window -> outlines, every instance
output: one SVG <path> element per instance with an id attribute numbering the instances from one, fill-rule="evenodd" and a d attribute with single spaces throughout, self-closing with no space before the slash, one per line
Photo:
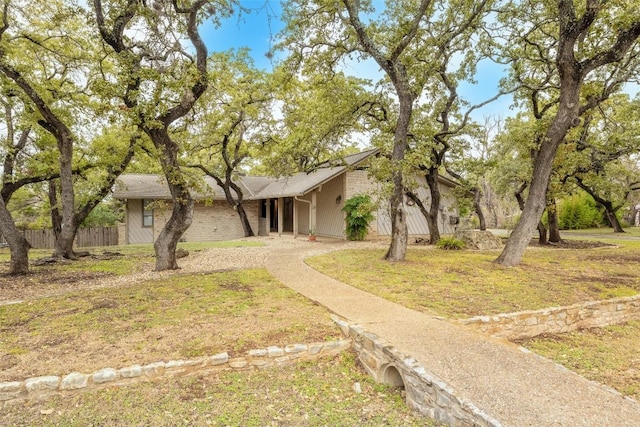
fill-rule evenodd
<path id="1" fill-rule="evenodd" d="M 142 226 L 145 227 L 153 227 L 154 223 L 154 214 L 152 205 L 153 201 L 154 200 L 143 200 L 143 211 Z"/>

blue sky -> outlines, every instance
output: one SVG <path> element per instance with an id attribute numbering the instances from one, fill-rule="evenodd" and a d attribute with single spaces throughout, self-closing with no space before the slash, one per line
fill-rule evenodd
<path id="1" fill-rule="evenodd" d="M 219 28 L 215 28 L 211 23 L 205 23 L 201 29 L 202 36 L 210 51 L 222 51 L 247 47 L 251 49 L 251 54 L 257 67 L 268 70 L 272 70 L 272 64 L 267 55 L 277 39 L 277 34 L 284 27 L 279 18 L 282 11 L 279 1 L 251 0 L 241 0 L 240 2 L 243 8 L 248 9 L 248 13 L 236 11 L 233 16 L 223 20 Z"/>
<path id="2" fill-rule="evenodd" d="M 210 23 L 204 24 L 201 29 L 202 36 L 210 51 L 223 51 L 248 47 L 257 67 L 268 70 L 272 69 L 272 61 L 266 56 L 277 40 L 277 36 L 284 26 L 279 19 L 282 10 L 279 0 L 239 0 L 242 7 L 250 11 L 240 13 L 236 12 L 233 16 L 222 21 L 220 27 L 216 28 Z M 479 103 L 491 97 L 497 93 L 498 82 L 504 73 L 503 66 L 485 62 L 478 67 L 478 72 L 476 76 L 478 83 L 474 85 L 464 84 L 460 89 L 460 95 L 472 103 Z M 485 116 L 491 115 L 505 117 L 514 113 L 508 109 L 511 102 L 511 97 L 503 97 L 475 113 L 473 117 L 480 121 Z M 376 63 L 372 59 L 358 63 L 352 62 L 345 67 L 345 72 L 361 77 L 375 79 L 380 72 Z"/>

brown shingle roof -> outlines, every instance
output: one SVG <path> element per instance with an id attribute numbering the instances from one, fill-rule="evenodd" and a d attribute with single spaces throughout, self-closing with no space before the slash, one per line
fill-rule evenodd
<path id="1" fill-rule="evenodd" d="M 353 167 L 377 153 L 377 148 L 352 155 L 346 156 L 338 162 L 325 162 L 313 171 L 309 173 L 299 173 L 289 177 L 273 178 L 267 177 L 245 176 L 239 177 L 236 183 L 240 185 L 245 199 L 250 200 L 284 197 L 302 196 L 346 171 L 349 167 Z M 164 177 L 157 175 L 135 174 L 123 174 L 118 180 L 113 196 L 118 199 L 172 199 Z M 211 190 L 205 194 L 199 193 L 193 193 L 194 198 L 199 199 L 213 198 L 215 200 L 224 200 L 224 193 L 222 188 L 218 186 L 212 178 L 206 176 L 205 181 Z"/>

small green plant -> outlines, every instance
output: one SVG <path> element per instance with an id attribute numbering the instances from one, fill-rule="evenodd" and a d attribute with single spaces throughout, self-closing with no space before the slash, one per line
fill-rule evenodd
<path id="1" fill-rule="evenodd" d="M 450 250 L 461 250 L 465 249 L 465 243 L 461 240 L 457 239 L 453 237 L 444 237 L 439 239 L 436 245 L 439 249 Z"/>
<path id="2" fill-rule="evenodd" d="M 373 212 L 375 207 L 368 195 L 356 195 L 346 201 L 342 211 L 346 212 L 346 232 L 348 240 L 363 240 L 367 233 L 369 223 L 374 219 Z"/>

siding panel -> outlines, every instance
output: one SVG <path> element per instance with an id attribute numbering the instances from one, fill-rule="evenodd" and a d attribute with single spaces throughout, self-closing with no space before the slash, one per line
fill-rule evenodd
<path id="1" fill-rule="evenodd" d="M 129 244 L 137 244 L 152 243 L 154 240 L 154 227 L 142 227 L 142 220 L 143 216 L 142 205 L 143 201 L 140 199 L 134 199 L 132 200 L 127 200 L 127 237 L 126 242 Z M 154 225 L 155 223 L 155 217 L 154 219 Z"/>
<path id="2" fill-rule="evenodd" d="M 339 238 L 345 238 L 345 214 L 341 210 L 344 205 L 345 196 L 344 191 L 344 174 L 343 174 L 323 185 L 321 191 L 317 191 L 317 209 L 316 213 L 317 229 L 317 233 L 320 235 Z M 335 203 L 338 196 L 340 199 L 339 203 Z"/>
<path id="3" fill-rule="evenodd" d="M 455 206 L 455 198 L 449 186 L 440 185 L 441 197 L 441 201 L 440 212 L 438 218 L 438 227 L 441 233 L 446 234 L 451 234 L 455 232 L 456 226 L 450 223 L 450 218 L 458 215 Z M 417 206 L 405 206 L 407 214 L 407 222 L 409 235 L 416 236 L 429 236 L 428 223 Z M 387 236 L 391 235 L 391 224 L 390 217 L 388 212 L 389 206 L 386 204 L 378 210 L 378 234 Z M 424 177 L 417 177 L 419 185 L 417 193 L 427 208 L 430 202 L 430 194 Z"/>

